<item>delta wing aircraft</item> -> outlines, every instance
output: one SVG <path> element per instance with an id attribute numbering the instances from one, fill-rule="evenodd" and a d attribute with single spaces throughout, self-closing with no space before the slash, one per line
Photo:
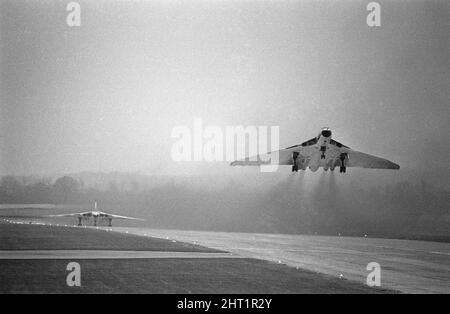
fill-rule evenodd
<path id="1" fill-rule="evenodd" d="M 108 221 L 108 226 L 112 226 L 112 220 L 114 219 L 135 220 L 144 221 L 144 219 L 137 218 L 117 215 L 104 212 L 97 210 L 97 202 L 94 202 L 94 211 L 89 211 L 77 213 L 50 215 L 47 217 L 74 217 L 78 218 L 78 226 L 82 226 L 82 220 L 87 221 L 93 218 L 93 225 L 96 227 L 99 221 Z"/>
<path id="2" fill-rule="evenodd" d="M 334 172 L 335 167 L 339 167 L 341 173 L 345 173 L 347 167 L 354 167 L 378 169 L 400 169 L 399 165 L 385 159 L 364 153 L 356 151 L 347 146 L 332 139 L 332 131 L 328 128 L 323 128 L 317 136 L 303 143 L 296 145 L 277 151 L 266 154 L 255 156 L 232 162 L 231 166 L 245 166 L 250 165 L 257 166 L 274 164 L 273 158 L 277 160 L 274 154 L 278 153 L 278 162 L 274 163 L 280 165 L 292 165 L 292 172 L 298 172 L 298 170 L 306 170 L 307 166 L 312 172 L 316 172 L 321 166 L 325 171 L 329 169 Z"/>

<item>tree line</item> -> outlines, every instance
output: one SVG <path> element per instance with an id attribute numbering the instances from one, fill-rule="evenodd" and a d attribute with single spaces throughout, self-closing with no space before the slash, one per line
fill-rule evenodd
<path id="1" fill-rule="evenodd" d="M 332 179 L 316 189 L 305 190 L 300 184 L 293 184 L 291 177 L 261 189 L 253 189 L 232 181 L 225 185 L 207 189 L 188 181 L 167 180 L 146 188 L 136 181 L 125 186 L 119 182 L 111 181 L 106 186 L 98 187 L 84 184 L 82 180 L 67 175 L 56 179 L 31 179 L 7 176 L 0 179 L 0 203 L 7 204 L 17 203 L 24 204 L 91 204 L 97 200 L 104 210 L 111 209 L 119 213 L 145 218 L 149 227 L 165 228 L 215 230 L 222 231 L 321 234 L 362 235 L 419 237 L 436 236 L 450 239 L 450 191 L 430 185 L 423 181 L 417 184 L 403 182 L 382 186 L 367 188 L 357 186 L 343 187 L 336 185 Z"/>

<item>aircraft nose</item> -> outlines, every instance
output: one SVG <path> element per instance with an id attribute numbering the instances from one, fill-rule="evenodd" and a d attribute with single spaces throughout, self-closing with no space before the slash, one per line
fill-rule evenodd
<path id="1" fill-rule="evenodd" d="M 326 137 L 330 137 L 332 133 L 330 130 L 322 130 L 321 135 L 322 133 L 322 136 Z"/>

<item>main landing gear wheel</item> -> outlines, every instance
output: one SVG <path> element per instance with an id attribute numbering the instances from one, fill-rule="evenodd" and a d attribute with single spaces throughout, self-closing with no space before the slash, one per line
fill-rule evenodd
<path id="1" fill-rule="evenodd" d="M 340 156 L 341 165 L 340 168 L 340 173 L 346 173 L 346 170 L 345 161 L 347 157 L 347 154 L 346 153 L 342 153 Z"/>
<path id="2" fill-rule="evenodd" d="M 299 153 L 297 152 L 293 152 L 293 156 L 292 157 L 293 161 L 292 172 L 298 172 L 298 168 L 297 159 L 299 155 Z"/>

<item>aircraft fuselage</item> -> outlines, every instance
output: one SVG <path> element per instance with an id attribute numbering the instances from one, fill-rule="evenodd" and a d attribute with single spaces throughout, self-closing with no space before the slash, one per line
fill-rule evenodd
<path id="1" fill-rule="evenodd" d="M 326 170 L 330 169 L 333 170 L 336 166 L 340 166 L 345 162 L 345 158 L 341 159 L 340 152 L 335 146 L 331 144 L 332 138 L 332 132 L 328 128 L 324 128 L 319 134 L 314 141 L 315 143 L 312 145 L 305 146 L 304 149 L 307 153 L 302 155 L 299 155 L 297 161 L 298 168 L 304 170 L 308 168 L 313 172 L 317 171 L 321 166 Z"/>

